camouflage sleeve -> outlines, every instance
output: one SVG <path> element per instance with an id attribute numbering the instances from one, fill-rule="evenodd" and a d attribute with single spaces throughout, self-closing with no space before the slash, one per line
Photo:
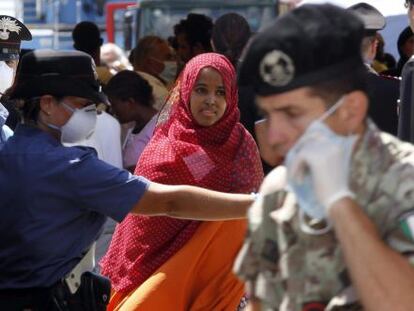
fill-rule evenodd
<path id="1" fill-rule="evenodd" d="M 402 159 L 402 163 L 391 168 L 387 177 L 384 181 L 386 183 L 383 187 L 387 186 L 388 196 L 393 197 L 392 204 L 390 207 L 390 211 L 386 220 L 387 226 L 386 224 L 385 240 L 390 247 L 404 256 L 414 265 L 414 165 L 407 163 Z M 395 177 L 389 178 L 390 174 Z"/>
<path id="2" fill-rule="evenodd" d="M 413 209 L 401 215 L 397 221 L 397 225 L 393 229 L 386 237 L 387 244 L 393 249 L 401 254 L 408 259 L 410 263 L 414 266 L 414 209 Z"/>
<path id="3" fill-rule="evenodd" d="M 266 301 L 272 294 L 266 289 L 275 289 L 270 283 L 273 277 L 277 273 L 278 267 L 278 257 L 279 259 L 277 240 L 277 232 L 274 220 L 270 217 L 270 213 L 278 208 L 278 197 L 283 194 L 280 191 L 279 193 L 269 194 L 259 198 L 249 211 L 249 229 L 247 238 L 239 254 L 234 267 L 236 274 L 247 283 L 247 287 L 250 295 L 258 298 L 263 301 L 266 297 Z"/>

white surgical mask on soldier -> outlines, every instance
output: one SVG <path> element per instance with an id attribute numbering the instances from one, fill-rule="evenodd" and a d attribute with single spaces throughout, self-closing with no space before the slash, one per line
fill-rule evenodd
<path id="1" fill-rule="evenodd" d="M 296 143 L 289 151 L 285 160 L 285 164 L 288 170 L 295 161 L 296 157 L 302 149 L 305 144 L 310 144 L 315 139 L 319 137 L 323 137 L 333 141 L 337 141 L 340 140 L 342 146 L 347 152 L 347 157 L 350 158 L 355 140 L 355 136 L 345 136 L 339 135 L 332 131 L 323 121 L 337 110 L 344 102 L 344 97 L 341 97 L 338 101 L 319 118 L 311 123 L 310 125 Z M 315 193 L 313 185 L 313 180 L 311 174 L 305 172 L 304 176 L 299 180 L 295 179 L 288 175 L 288 189 L 294 193 L 300 209 L 308 216 L 316 220 L 322 220 L 326 218 L 325 209 L 323 205 L 318 200 Z M 314 232 L 316 234 L 322 234 L 326 232 L 326 227 L 322 231 Z M 309 228 L 306 233 L 311 233 L 313 229 Z M 349 166 L 350 161 L 347 162 Z M 304 223 L 300 225 L 303 227 Z"/>
<path id="2" fill-rule="evenodd" d="M 14 78 L 14 69 L 11 67 L 7 65 L 5 61 L 0 61 L 0 93 L 4 93 L 8 88 L 12 86 Z"/>
<path id="3" fill-rule="evenodd" d="M 62 101 L 62 104 L 65 108 L 73 113 L 67 122 L 60 128 L 56 126 L 51 124 L 47 124 L 48 126 L 61 132 L 61 140 L 62 144 L 69 143 L 74 143 L 79 142 L 90 137 L 93 133 L 96 125 L 97 117 L 97 112 L 95 104 L 89 105 L 80 109 L 73 108 Z"/>

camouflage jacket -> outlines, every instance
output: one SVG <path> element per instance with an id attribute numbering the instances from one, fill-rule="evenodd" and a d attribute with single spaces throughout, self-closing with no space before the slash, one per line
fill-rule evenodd
<path id="1" fill-rule="evenodd" d="M 270 173 L 264 181 L 259 198 L 249 210 L 249 234 L 235 264 L 235 272 L 254 287 L 253 294 L 262 301 L 262 310 L 300 311 L 307 305 L 309 310 L 363 310 L 350 281 L 340 247 L 332 230 L 324 234 L 312 235 L 305 233 L 300 226 L 298 207 L 293 194 L 285 190 L 286 169 L 280 166 Z M 414 146 L 402 142 L 390 135 L 380 132 L 373 123 L 369 121 L 367 130 L 363 136 L 352 158 L 351 177 L 351 188 L 356 195 L 356 200 L 377 227 L 384 241 L 393 249 L 404 255 L 414 264 L 414 239 L 405 225 L 410 219 L 414 233 Z M 310 223 L 317 228 L 323 223 Z M 312 304 L 319 307 L 311 309 Z"/>

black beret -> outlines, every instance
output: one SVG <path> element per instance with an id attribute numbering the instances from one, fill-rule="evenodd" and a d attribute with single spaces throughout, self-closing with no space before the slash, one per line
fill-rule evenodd
<path id="1" fill-rule="evenodd" d="M 97 80 L 97 76 L 95 64 L 92 58 L 86 53 L 79 51 L 37 50 L 26 54 L 21 58 L 14 85 L 11 87 L 10 99 L 28 99 L 48 94 L 60 97 L 67 96 L 75 96 L 85 98 L 97 103 L 107 103 L 106 96 L 100 90 L 100 86 Z"/>
<path id="2" fill-rule="evenodd" d="M 239 85 L 252 85 L 256 93 L 263 96 L 285 92 L 301 87 L 308 86 L 337 77 L 355 70 L 360 70 L 364 68 L 361 53 L 361 45 L 364 33 L 364 28 L 360 19 L 350 12 L 336 6 L 328 4 L 320 5 L 304 5 L 289 12 L 279 17 L 268 27 L 259 33 L 253 38 L 246 51 L 239 69 Z"/>
<path id="3" fill-rule="evenodd" d="M 379 30 L 383 29 L 386 24 L 386 20 L 384 16 L 374 7 L 366 3 L 362 2 L 354 5 L 347 9 L 353 12 L 363 21 L 365 30 L 365 35 L 369 36 L 375 34 Z"/>
<path id="4" fill-rule="evenodd" d="M 26 26 L 17 19 L 13 17 L 5 15 L 0 15 L 0 61 L 8 60 L 13 59 L 18 59 L 20 51 L 20 44 L 22 40 L 29 41 L 32 39 L 32 35 Z"/>

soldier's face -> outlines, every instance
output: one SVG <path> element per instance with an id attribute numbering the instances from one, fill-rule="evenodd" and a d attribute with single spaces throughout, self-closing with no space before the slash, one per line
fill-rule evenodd
<path id="1" fill-rule="evenodd" d="M 262 97 L 257 97 L 257 103 L 267 121 L 267 141 L 279 156 L 285 156 L 290 149 L 302 135 L 310 124 L 321 116 L 327 109 L 326 105 L 322 99 L 312 93 L 310 88 L 304 87 L 280 94 Z M 340 133 L 343 126 L 335 113 L 327 119 L 326 123 L 333 130 Z"/>

